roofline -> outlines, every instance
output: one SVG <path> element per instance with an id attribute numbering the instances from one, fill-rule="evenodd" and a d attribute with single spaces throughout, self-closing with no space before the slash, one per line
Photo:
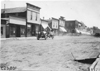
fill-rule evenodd
<path id="1" fill-rule="evenodd" d="M 39 20 L 44 21 L 48 22 L 48 20 L 41 19 Z"/>
<path id="2" fill-rule="evenodd" d="M 66 22 L 69 21 L 78 21 L 76 20 L 66 20 Z"/>
<path id="3" fill-rule="evenodd" d="M 2 13 L 3 15 L 2 10 L 14 9 L 19 8 L 27 8 L 25 7 L 15 7 L 11 8 L 1 9 L 1 15 Z M 14 13 L 16 12 L 11 12 Z M 18 13 L 17 11 L 16 13 Z"/>
<path id="4" fill-rule="evenodd" d="M 35 5 L 28 3 L 25 4 L 30 5 L 38 8 L 41 9 L 41 8 Z"/>
<path id="5" fill-rule="evenodd" d="M 12 8 L 5 8 L 5 9 L 14 9 L 14 8 L 27 8 L 24 6 L 23 7 L 12 7 Z M 3 8 L 4 9 L 4 8 Z M 2 9 L 1 9 L 2 10 Z"/>

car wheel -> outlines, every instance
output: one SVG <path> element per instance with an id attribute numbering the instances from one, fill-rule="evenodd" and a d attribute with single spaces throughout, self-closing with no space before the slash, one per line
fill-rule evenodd
<path id="1" fill-rule="evenodd" d="M 37 40 L 39 40 L 39 36 L 37 36 Z"/>
<path id="2" fill-rule="evenodd" d="M 46 41 L 47 37 L 45 34 L 45 39 Z"/>

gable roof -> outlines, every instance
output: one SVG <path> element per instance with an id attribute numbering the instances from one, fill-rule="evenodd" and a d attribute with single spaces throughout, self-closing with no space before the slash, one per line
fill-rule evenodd
<path id="1" fill-rule="evenodd" d="M 25 12 L 26 11 L 26 7 L 15 7 L 17 8 L 13 8 L 1 9 L 1 13 L 14 13 Z"/>

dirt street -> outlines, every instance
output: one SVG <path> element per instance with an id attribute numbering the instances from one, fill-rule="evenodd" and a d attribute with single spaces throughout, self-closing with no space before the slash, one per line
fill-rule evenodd
<path id="1" fill-rule="evenodd" d="M 91 64 L 81 63 L 73 60 L 76 59 L 80 59 L 84 57 L 85 58 L 89 58 L 88 56 L 91 54 L 90 58 L 91 56 L 92 58 L 94 54 L 95 56 L 95 52 L 100 52 L 100 38 L 98 38 L 91 36 L 56 36 L 53 40 L 50 38 L 46 40 L 42 39 L 41 40 L 33 39 L 14 39 L 2 40 L 1 43 L 0 53 L 1 55 L 1 61 L 0 63 L 7 63 L 8 66 L 13 66 L 17 67 L 16 70 L 24 70 L 41 71 L 88 71 L 88 68 L 90 65 Z"/>

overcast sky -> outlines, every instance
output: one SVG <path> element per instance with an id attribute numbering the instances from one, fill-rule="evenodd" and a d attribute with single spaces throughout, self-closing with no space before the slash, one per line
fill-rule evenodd
<path id="1" fill-rule="evenodd" d="M 100 28 L 100 0 L 43 0 L 45 1 L 41 0 L 37 1 L 38 0 L 31 0 L 33 1 L 29 0 L 24 0 L 22 1 L 18 0 L 20 1 L 16 0 L 4 0 L 6 1 L 2 1 L 1 4 L 1 8 L 4 8 L 4 3 L 6 4 L 6 8 L 18 7 L 22 7 L 26 6 L 26 2 L 30 3 L 37 6 L 41 7 L 40 13 L 40 17 L 42 18 L 45 17 L 45 19 L 52 18 L 50 17 L 59 18 L 60 16 L 64 16 L 66 20 L 76 20 L 84 22 L 84 24 L 85 24 L 89 27 L 96 26 Z"/>

